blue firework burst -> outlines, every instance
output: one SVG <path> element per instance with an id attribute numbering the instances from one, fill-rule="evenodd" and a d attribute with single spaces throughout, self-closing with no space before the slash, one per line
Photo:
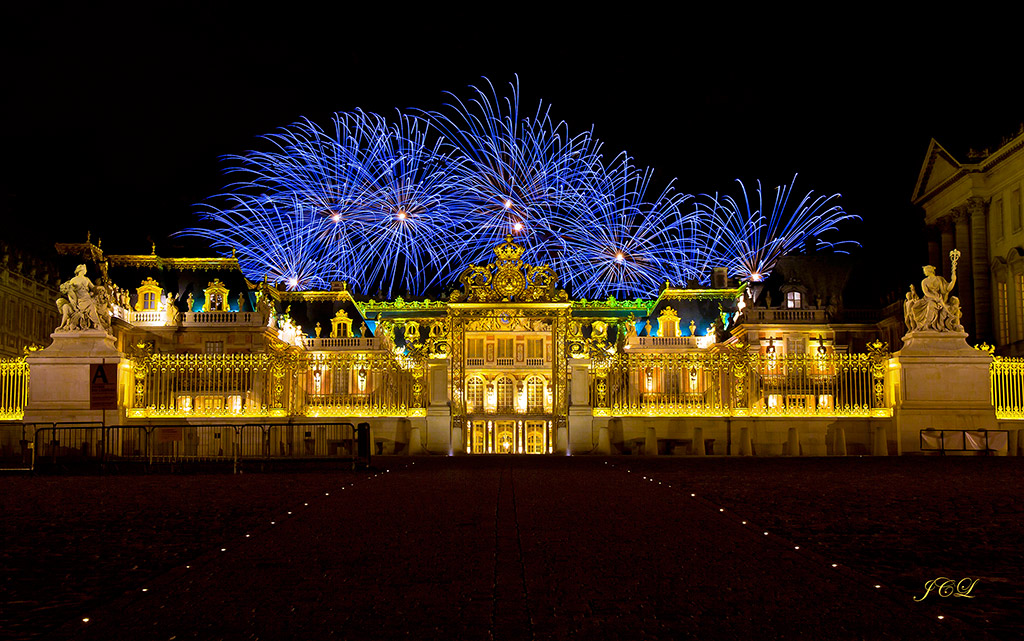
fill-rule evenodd
<path id="1" fill-rule="evenodd" d="M 749 192 L 744 184 L 738 180 L 741 195 L 739 199 L 726 195 L 704 195 L 698 199 L 698 223 L 694 236 L 706 245 L 705 259 L 719 266 L 727 266 L 730 274 L 743 280 L 759 281 L 768 277 L 780 257 L 803 250 L 808 240 L 814 239 L 821 247 L 842 251 L 845 246 L 856 244 L 849 241 L 831 242 L 822 236 L 836 231 L 839 223 L 861 219 L 856 215 L 847 213 L 838 203 L 839 194 L 815 196 L 811 191 L 797 201 L 793 198 L 796 175 L 790 184 L 775 187 L 773 199 L 768 201 L 768 211 L 760 180 L 754 193 Z"/>

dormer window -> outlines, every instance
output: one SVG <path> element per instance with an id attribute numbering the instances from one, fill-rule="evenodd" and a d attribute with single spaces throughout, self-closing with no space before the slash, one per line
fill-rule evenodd
<path id="1" fill-rule="evenodd" d="M 786 308 L 791 309 L 798 309 L 802 308 L 802 293 L 798 291 L 791 291 L 786 294 Z"/>
<path id="2" fill-rule="evenodd" d="M 162 295 L 162 289 L 157 282 L 150 277 L 146 278 L 137 289 L 137 300 L 135 306 L 135 311 L 157 311 Z"/>

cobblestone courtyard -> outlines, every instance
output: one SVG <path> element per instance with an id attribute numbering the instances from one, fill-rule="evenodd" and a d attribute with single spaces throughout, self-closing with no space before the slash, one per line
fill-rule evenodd
<path id="1" fill-rule="evenodd" d="M 0 638 L 209 639 L 342 638 L 550 639 L 809 638 L 819 639 L 1014 638 L 1023 625 L 1021 466 L 1015 458 L 645 459 L 463 457 L 377 459 L 371 473 L 321 471 L 276 474 L 0 477 L 0 529 L 3 533 Z M 930 596 L 921 603 L 925 582 L 940 576 L 978 579 L 970 598 Z"/>

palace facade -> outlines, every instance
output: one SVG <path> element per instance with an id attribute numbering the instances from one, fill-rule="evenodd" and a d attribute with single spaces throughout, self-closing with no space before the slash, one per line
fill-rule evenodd
<path id="1" fill-rule="evenodd" d="M 377 301 L 360 296 L 339 282 L 328 291 L 288 291 L 283 284 L 248 281 L 232 258 L 166 258 L 156 255 L 112 255 L 87 242 L 56 246 L 69 265 L 82 261 L 95 282 L 108 284 L 113 346 L 121 356 L 118 422 L 128 426 L 263 424 L 269 456 L 300 450 L 292 434 L 310 435 L 315 424 L 368 422 L 378 453 L 496 454 L 610 453 L 812 455 L 900 448 L 894 433 L 879 447 L 876 433 L 890 423 L 892 412 L 882 386 L 889 345 L 877 339 L 902 335 L 899 320 L 843 308 L 838 296 L 843 283 L 797 279 L 798 263 L 782 266 L 774 285 L 737 283 L 716 269 L 709 287 L 679 287 L 666 282 L 655 299 L 576 301 L 558 287 L 558 276 L 550 268 L 523 263 L 523 248 L 510 237 L 494 249 L 493 263 L 467 266 L 456 289 L 442 299 Z"/>

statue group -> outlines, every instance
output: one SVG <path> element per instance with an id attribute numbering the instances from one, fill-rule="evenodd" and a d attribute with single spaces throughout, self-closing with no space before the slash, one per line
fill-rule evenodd
<path id="1" fill-rule="evenodd" d="M 101 285 L 95 285 L 86 275 L 86 266 L 81 264 L 76 267 L 74 277 L 60 285 L 61 296 L 56 302 L 58 310 L 61 314 L 61 322 L 55 332 L 71 332 L 98 329 L 110 333 L 110 297 L 106 288 Z"/>
<path id="2" fill-rule="evenodd" d="M 904 302 L 904 317 L 909 332 L 924 331 L 947 332 L 964 332 L 961 322 L 961 312 L 958 298 L 950 295 L 956 283 L 956 266 L 961 253 L 955 249 L 950 252 L 952 277 L 950 281 L 935 273 L 936 267 L 928 265 L 923 267 L 925 277 L 921 283 L 922 296 L 918 296 L 912 284 Z"/>

